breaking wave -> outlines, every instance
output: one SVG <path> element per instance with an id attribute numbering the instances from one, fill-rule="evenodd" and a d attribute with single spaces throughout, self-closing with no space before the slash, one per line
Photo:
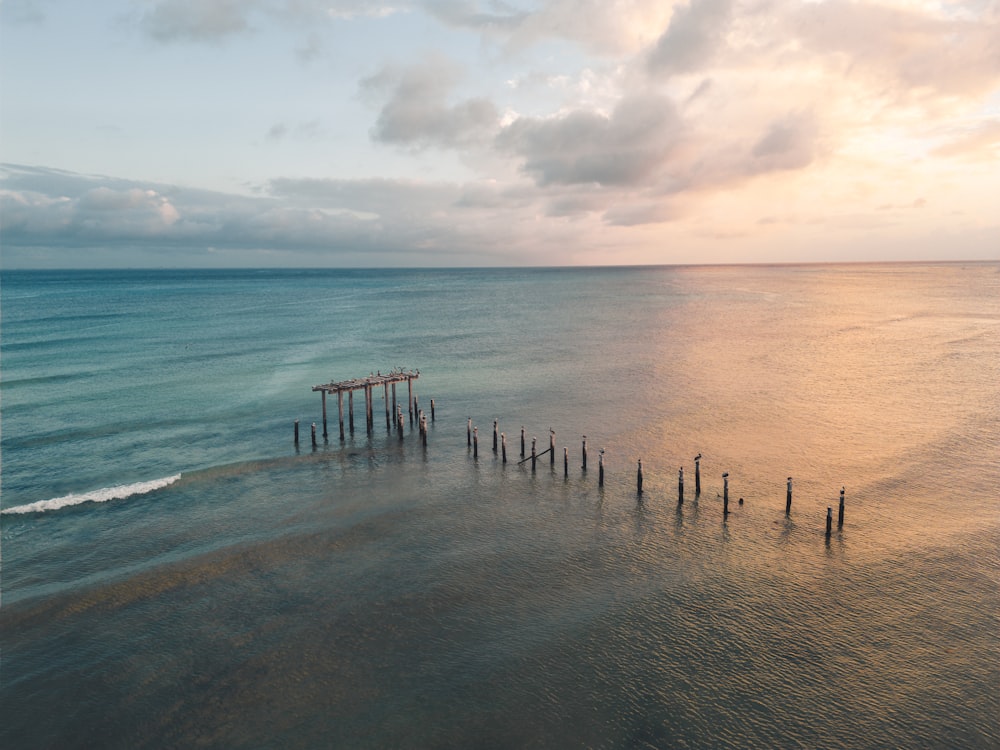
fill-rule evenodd
<path id="1" fill-rule="evenodd" d="M 18 514 L 39 513 L 52 511 L 89 502 L 99 503 L 142 495 L 168 486 L 181 479 L 181 473 L 150 481 L 104 488 L 79 494 L 72 493 L 64 496 L 3 509 L 2 514 Z"/>

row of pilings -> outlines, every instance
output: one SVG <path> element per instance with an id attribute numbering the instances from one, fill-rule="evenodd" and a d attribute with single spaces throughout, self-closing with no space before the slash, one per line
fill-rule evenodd
<path id="1" fill-rule="evenodd" d="M 537 437 L 531 437 L 530 452 L 528 452 L 525 428 L 520 426 L 520 452 L 517 466 L 530 462 L 532 472 L 536 471 L 538 461 L 548 453 L 550 466 L 554 469 L 557 455 L 554 430 L 549 429 L 549 446 L 543 450 L 539 450 Z M 492 452 L 497 455 L 505 466 L 508 462 L 506 433 L 499 431 L 499 419 L 493 419 Z M 467 421 L 467 444 L 474 459 L 478 459 L 479 449 L 479 430 L 470 416 Z M 636 496 L 641 503 L 644 496 L 644 473 L 642 459 L 638 457 L 636 472 Z M 721 474 L 723 482 L 723 520 L 727 519 L 730 513 L 729 504 L 729 471 Z M 694 496 L 697 501 L 701 493 L 701 464 L 702 454 L 698 453 L 693 459 L 695 471 L 695 487 Z M 677 500 L 679 507 L 683 505 L 685 497 L 684 466 L 678 469 Z M 793 493 L 793 477 L 788 477 L 786 481 L 786 492 L 785 515 L 791 516 Z M 599 450 L 598 486 L 603 488 L 605 480 L 605 448 Z M 845 490 L 843 486 L 840 491 L 837 524 L 838 530 L 844 526 Z M 587 435 L 583 435 L 581 443 L 581 472 L 586 473 L 588 457 Z M 569 477 L 569 446 L 562 446 L 563 477 Z M 828 539 L 832 535 L 833 507 L 828 505 L 826 517 L 825 534 Z M 744 498 L 740 497 L 738 501 L 739 505 L 744 505 Z"/>

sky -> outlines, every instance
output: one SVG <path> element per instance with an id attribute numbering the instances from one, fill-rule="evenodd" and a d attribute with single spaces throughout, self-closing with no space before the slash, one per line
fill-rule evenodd
<path id="1" fill-rule="evenodd" d="M 1000 0 L 89 0 L 0 0 L 0 265 L 5 268 L 146 267 L 367 267 L 681 264 L 1000 259 Z"/>

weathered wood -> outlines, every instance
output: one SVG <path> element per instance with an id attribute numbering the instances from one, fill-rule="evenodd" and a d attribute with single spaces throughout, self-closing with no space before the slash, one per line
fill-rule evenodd
<path id="1" fill-rule="evenodd" d="M 316 449 L 317 443 L 317 428 L 316 423 L 312 423 L 311 428 L 311 435 L 312 447 Z"/>
<path id="2" fill-rule="evenodd" d="M 729 475 L 728 472 L 722 475 L 724 482 L 724 516 L 728 515 L 729 511 L 728 506 L 729 501 L 728 478 Z"/>
<path id="3" fill-rule="evenodd" d="M 604 483 L 604 457 L 605 449 L 601 448 L 599 452 L 599 487 L 603 487 Z"/>
<path id="4" fill-rule="evenodd" d="M 564 447 L 564 477 L 568 477 L 568 466 L 569 462 L 568 455 L 568 447 Z"/>
<path id="5" fill-rule="evenodd" d="M 354 423 L 353 392 L 353 391 L 354 390 L 348 391 L 349 419 L 349 430 L 353 436 L 355 428 Z"/>
<path id="6" fill-rule="evenodd" d="M 555 433 L 550 427 L 550 445 L 549 450 L 551 451 L 550 456 L 550 465 L 554 467 L 555 459 Z"/>
<path id="7" fill-rule="evenodd" d="M 679 467 L 678 484 L 678 504 L 683 504 L 684 500 L 684 474 L 683 467 Z"/>
<path id="8" fill-rule="evenodd" d="M 431 402 L 431 421 L 434 422 L 435 420 L 435 401 L 432 397 Z"/>
<path id="9" fill-rule="evenodd" d="M 299 442 L 299 421 L 297 418 L 294 422 L 294 442 L 297 446 Z"/>
<path id="10" fill-rule="evenodd" d="M 473 454 L 474 458 L 478 458 L 478 427 L 473 427 Z"/>
<path id="11" fill-rule="evenodd" d="M 637 494 L 642 496 L 643 490 L 643 477 L 642 462 L 641 458 L 638 459 L 637 480 Z"/>
<path id="12" fill-rule="evenodd" d="M 786 502 L 786 515 L 790 514 L 790 510 L 792 502 L 792 477 L 787 477 Z"/>
<path id="13" fill-rule="evenodd" d="M 391 418 L 390 413 L 389 390 L 389 384 L 383 382 L 384 394 L 385 415 L 387 431 L 391 433 Z"/>
<path id="14" fill-rule="evenodd" d="M 506 438 L 505 433 L 501 433 L 502 458 L 502 463 L 506 464 L 507 460 L 506 447 Z"/>
<path id="15" fill-rule="evenodd" d="M 494 418 L 493 425 L 493 452 L 497 454 L 498 446 L 498 420 Z"/>
<path id="16" fill-rule="evenodd" d="M 345 441 L 345 430 L 343 412 L 343 393 L 339 391 L 337 392 L 338 400 L 338 410 L 339 428 L 340 440 Z"/>
<path id="17" fill-rule="evenodd" d="M 700 459 L 702 458 L 702 454 L 699 453 L 694 459 L 695 463 L 695 485 L 696 499 L 700 495 L 701 491 L 700 470 Z"/>
<path id="18" fill-rule="evenodd" d="M 586 472 L 587 466 L 587 439 L 585 435 L 582 438 L 582 470 Z"/>
<path id="19" fill-rule="evenodd" d="M 323 435 L 324 439 L 328 438 L 327 425 L 327 392 L 323 390 L 322 395 L 322 413 Z"/>
<path id="20" fill-rule="evenodd" d="M 525 429 L 523 424 L 520 429 L 520 457 L 523 459 L 525 456 Z"/>
<path id="21" fill-rule="evenodd" d="M 832 507 L 828 505 L 826 520 L 826 529 L 825 533 L 827 538 L 831 537 L 832 529 Z"/>
<path id="22" fill-rule="evenodd" d="M 844 517 L 845 489 L 843 486 L 840 492 L 839 500 L 838 521 L 838 528 L 843 527 Z"/>

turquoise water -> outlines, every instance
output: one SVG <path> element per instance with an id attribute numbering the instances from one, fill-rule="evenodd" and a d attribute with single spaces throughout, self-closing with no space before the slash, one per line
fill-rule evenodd
<path id="1" fill-rule="evenodd" d="M 2 633 L 0 734 L 4 747 L 997 747 L 1000 742 L 1000 468 L 1000 264 L 425 271 L 5 272 L 2 278 Z M 310 445 L 309 424 L 322 421 L 316 385 L 398 367 L 420 369 L 415 385 L 421 408 L 437 405 L 425 448 L 409 424 L 402 437 L 385 429 L 381 393 L 375 394 L 375 432 L 366 436 L 361 393 L 355 401 L 356 430 L 340 443 L 332 400 L 328 440 Z M 544 450 L 554 429 L 558 455 L 518 465 L 520 428 Z M 508 436 L 508 464 L 492 452 L 493 419 Z M 467 445 L 468 418 L 480 428 L 478 458 Z M 730 514 L 722 515 L 723 471 L 729 474 Z M 700 453 L 702 493 L 695 497 L 693 456 Z M 785 515 L 786 477 L 794 476 L 793 510 Z M 840 488 L 846 495 L 845 525 L 836 527 Z M 598 451 L 604 448 L 607 480 L 598 487 Z M 678 468 L 685 468 L 685 503 L 677 500 Z M 830 538 L 823 531 L 828 506 L 836 517 Z M 302 422 L 300 445 L 292 444 L 294 419 Z M 588 469 L 581 470 L 583 435 L 587 435 Z M 640 457 L 645 491 L 635 492 Z"/>

